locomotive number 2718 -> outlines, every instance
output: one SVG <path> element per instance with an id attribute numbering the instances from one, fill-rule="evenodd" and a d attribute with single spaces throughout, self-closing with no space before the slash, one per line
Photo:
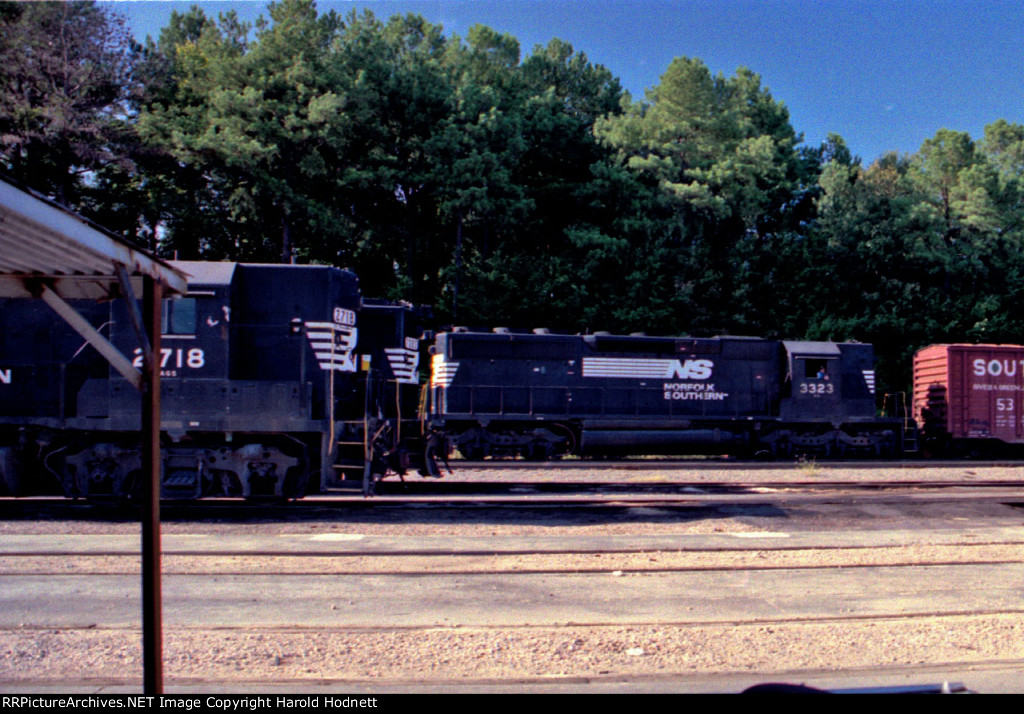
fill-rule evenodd
<path id="1" fill-rule="evenodd" d="M 203 350 L 199 348 L 184 349 L 162 348 L 160 370 L 188 368 L 197 369 L 202 368 L 205 364 L 205 355 Z M 134 352 L 135 357 L 132 363 L 134 367 L 141 369 L 143 364 L 141 348 L 136 348 Z M 174 372 L 161 375 L 164 376 L 175 376 Z"/>

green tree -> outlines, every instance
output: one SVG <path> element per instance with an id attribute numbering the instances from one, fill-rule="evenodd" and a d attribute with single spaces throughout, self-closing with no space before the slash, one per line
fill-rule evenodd
<path id="1" fill-rule="evenodd" d="M 506 140 L 482 144 L 491 148 L 475 152 L 479 156 L 490 154 L 501 169 L 499 184 L 487 174 L 488 192 L 495 200 L 492 207 L 463 206 L 463 215 L 472 217 L 463 234 L 465 265 L 462 317 L 481 322 L 495 315 L 504 324 L 578 329 L 589 320 L 580 313 L 589 308 L 581 299 L 592 268 L 604 263 L 594 243 L 602 229 L 593 209 L 600 200 L 595 193 L 593 168 L 609 154 L 593 137 L 593 124 L 598 116 L 618 110 L 622 91 L 618 81 L 604 67 L 594 65 L 565 42 L 555 39 L 532 53 L 502 85 L 516 90 L 494 109 L 502 113 Z M 512 299 L 507 285 L 520 283 L 524 288 Z M 491 45 L 499 41 L 492 35 L 480 33 Z M 497 303 L 496 296 L 507 296 L 504 310 Z M 503 54 L 507 62 L 512 56 L 510 49 Z"/>
<path id="2" fill-rule="evenodd" d="M 133 47 L 123 18 L 91 2 L 64 2 L 0 3 L 0 60 L 5 68 L 0 78 L 0 163 L 10 176 L 70 207 L 81 208 L 81 195 L 96 172 L 115 164 L 128 165 L 123 146 L 132 139 L 126 109 L 133 64 Z"/>
<path id="3" fill-rule="evenodd" d="M 772 98 L 756 74 L 741 68 L 734 77 L 712 76 L 705 65 L 697 59 L 679 58 L 673 61 L 657 86 L 648 91 L 646 103 L 630 103 L 624 114 L 597 121 L 597 137 L 616 150 L 624 165 L 656 186 L 663 198 L 659 207 L 660 229 L 631 239 L 650 243 L 647 272 L 651 281 L 671 281 L 675 287 L 661 290 L 656 298 L 679 307 L 674 327 L 705 332 L 749 328 L 735 304 L 738 287 L 735 268 L 738 255 L 760 252 L 759 242 L 791 225 L 796 207 L 810 199 L 804 194 L 815 178 L 816 163 L 796 148 L 801 140 L 791 126 L 786 108 Z"/>
<path id="4" fill-rule="evenodd" d="M 959 228 L 959 218 L 954 208 L 954 194 L 960 183 L 960 174 L 975 164 L 977 160 L 974 143 L 967 134 L 943 129 L 932 138 L 926 140 L 914 158 L 914 165 L 917 170 L 914 175 L 918 184 L 931 198 L 945 226 L 947 238 L 951 239 L 955 238 Z"/>
<path id="5" fill-rule="evenodd" d="M 209 180 L 219 187 L 239 235 L 235 247 L 236 257 L 293 260 L 297 241 L 305 241 L 310 234 L 329 230 L 330 184 L 337 158 L 333 151 L 338 112 L 343 102 L 327 70 L 326 55 L 342 24 L 334 13 L 318 16 L 314 2 L 303 0 L 286 0 L 268 6 L 271 22 L 260 20 L 253 43 L 244 40 L 249 29 L 229 14 L 216 26 L 195 15 L 188 21 L 200 34 L 181 33 L 173 49 L 174 97 L 165 103 L 155 97 L 140 111 L 139 130 L 152 144 L 167 147 L 178 162 L 203 168 Z"/>
<path id="6" fill-rule="evenodd" d="M 914 352 L 927 344 L 941 342 L 1018 340 L 1013 331 L 1022 327 L 1020 311 L 1007 298 L 1022 267 L 1020 234 L 1014 206 L 1012 174 L 1002 168 L 1012 165 L 1013 131 L 1005 124 L 995 128 L 980 148 L 966 134 L 942 130 L 923 143 L 920 151 L 910 156 L 886 155 L 865 169 L 852 162 L 830 160 L 822 169 L 817 218 L 803 246 L 802 264 L 808 267 L 797 279 L 808 306 L 793 311 L 801 316 L 795 331 L 817 339 L 855 339 L 874 343 L 880 360 L 879 381 L 883 391 L 906 391 L 910 381 L 909 367 Z M 1006 163 L 988 157 L 989 151 Z"/>
<path id="7" fill-rule="evenodd" d="M 452 238 L 439 234 L 439 193 L 445 181 L 438 173 L 438 149 L 451 119 L 453 80 L 444 63 L 447 46 L 439 28 L 414 15 L 393 18 L 385 24 L 368 13 L 348 15 L 345 29 L 334 49 L 332 63 L 345 93 L 345 131 L 338 136 L 344 143 L 336 170 L 338 201 L 337 219 L 345 223 L 348 239 L 324 245 L 323 257 L 334 262 L 345 260 L 374 285 L 377 294 L 431 304 L 438 298 L 441 266 L 451 252 Z"/>

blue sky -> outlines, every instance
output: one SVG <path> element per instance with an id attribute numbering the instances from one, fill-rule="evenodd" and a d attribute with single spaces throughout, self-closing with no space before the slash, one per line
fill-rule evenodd
<path id="1" fill-rule="evenodd" d="M 470 26 L 479 22 L 518 38 L 525 56 L 536 46 L 558 36 L 613 72 L 637 100 L 656 83 L 675 56 L 699 57 L 715 73 L 731 75 L 742 65 L 758 73 L 774 97 L 788 106 L 793 127 L 815 146 L 831 132 L 838 133 L 867 164 L 887 151 L 914 152 L 941 128 L 963 131 L 980 140 L 985 126 L 999 119 L 1024 124 L 1024 2 L 1015 0 L 616 0 L 319 0 L 320 12 L 370 9 L 381 18 L 412 11 L 445 28 L 445 33 L 465 36 Z M 266 2 L 228 1 L 123 0 L 112 4 L 126 15 L 136 36 L 157 36 L 174 10 L 181 12 L 196 3 L 212 16 L 231 8 L 248 21 L 265 14 Z"/>

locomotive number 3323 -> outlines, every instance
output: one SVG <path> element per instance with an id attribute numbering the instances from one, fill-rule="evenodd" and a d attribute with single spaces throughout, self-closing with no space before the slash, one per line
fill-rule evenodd
<path id="1" fill-rule="evenodd" d="M 800 394 L 810 394 L 815 395 L 830 394 L 834 393 L 834 386 L 830 383 L 825 383 L 803 382 L 800 386 Z"/>

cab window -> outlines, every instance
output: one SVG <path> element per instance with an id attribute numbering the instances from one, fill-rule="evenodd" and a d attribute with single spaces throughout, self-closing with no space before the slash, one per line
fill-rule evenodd
<path id="1" fill-rule="evenodd" d="M 804 359 L 804 370 L 803 379 L 820 380 L 830 379 L 830 367 L 834 360 L 818 359 Z"/>
<path id="2" fill-rule="evenodd" d="M 174 335 L 192 335 L 196 334 L 197 316 L 197 302 L 195 298 L 185 297 L 163 301 L 162 318 L 163 334 Z"/>

